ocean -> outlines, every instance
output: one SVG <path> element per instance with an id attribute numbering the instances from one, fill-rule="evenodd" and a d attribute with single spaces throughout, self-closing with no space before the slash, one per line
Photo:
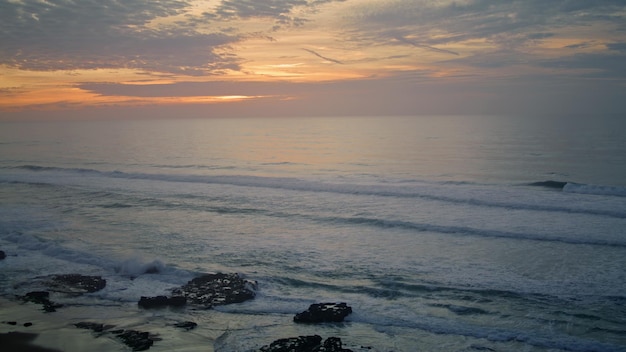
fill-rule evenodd
<path id="1" fill-rule="evenodd" d="M 312 334 L 341 337 L 345 348 L 362 351 L 626 351 L 626 118 L 618 116 L 407 116 L 399 117 L 240 118 L 150 119 L 95 121 L 0 122 L 0 247 L 8 256 L 0 262 L 0 296 L 10 299 L 36 288 L 38 279 L 47 275 L 73 273 L 102 276 L 108 283 L 103 290 L 78 297 L 58 298 L 65 307 L 47 315 L 58 320 L 39 341 L 69 351 L 85 348 L 55 335 L 54 331 L 74 331 L 73 322 L 91 321 L 148 331 L 160 335 L 150 351 L 253 351 L 280 338 Z M 258 283 L 255 300 L 209 309 L 141 309 L 136 304 L 140 297 L 164 294 L 202 273 L 237 273 Z M 314 325 L 293 323 L 294 315 L 319 302 L 346 302 L 354 312 L 342 323 Z M 104 351 L 123 346 L 81 330 L 93 343 L 89 350 Z M 191 332 L 173 328 L 171 323 L 182 320 L 199 323 Z"/>

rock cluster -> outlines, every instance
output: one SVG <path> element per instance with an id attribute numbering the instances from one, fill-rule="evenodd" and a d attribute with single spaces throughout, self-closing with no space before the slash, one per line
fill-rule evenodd
<path id="1" fill-rule="evenodd" d="M 32 291 L 23 296 L 17 296 L 25 302 L 30 302 L 42 305 L 43 310 L 46 312 L 55 312 L 57 308 L 63 307 L 61 306 L 63 305 L 52 302 L 49 298 L 49 291 Z"/>
<path id="2" fill-rule="evenodd" d="M 103 289 L 106 285 L 106 280 L 101 278 L 100 276 L 88 276 L 77 274 L 65 274 L 61 275 L 52 275 L 48 283 L 49 289 L 60 292 L 77 294 L 88 293 L 92 293 Z"/>
<path id="3" fill-rule="evenodd" d="M 351 350 L 343 348 L 341 339 L 337 337 L 330 337 L 323 341 L 319 335 L 313 335 L 309 336 L 303 336 L 280 339 L 260 348 L 259 352 L 290 352 L 294 351 L 305 352 L 351 352 Z M 346 316 L 352 313 L 352 308 L 345 303 L 319 303 L 310 305 L 307 310 L 295 315 L 293 319 L 295 323 L 313 323 L 336 322 L 342 322 Z"/>
<path id="4" fill-rule="evenodd" d="M 167 296 L 141 297 L 137 305 L 143 308 L 180 307 L 184 306 L 188 303 L 201 306 L 204 308 L 210 308 L 214 306 L 236 303 L 240 303 L 255 297 L 254 289 L 256 288 L 256 282 L 245 280 L 237 274 L 228 274 L 219 273 L 215 274 L 206 274 L 191 280 L 186 284 L 178 288 L 172 290 L 173 295 L 169 297 Z"/>
<path id="5" fill-rule="evenodd" d="M 316 304 L 312 304 L 307 310 L 297 314 L 294 317 L 294 322 L 301 323 L 311 323 L 334 322 L 342 322 L 346 316 L 352 313 L 352 308 L 345 303 L 320 303 Z"/>
<path id="6" fill-rule="evenodd" d="M 0 260 L 4 260 L 6 257 L 6 255 L 4 251 L 0 250 Z"/>
<path id="7" fill-rule="evenodd" d="M 80 322 L 80 323 L 73 324 L 78 328 L 91 330 L 99 334 L 98 337 L 107 334 L 111 334 L 120 340 L 134 351 L 144 351 L 150 348 L 158 338 L 152 335 L 148 332 L 143 332 L 135 330 L 123 330 L 125 329 L 109 330 L 115 327 L 111 325 L 105 325 L 97 323 L 87 322 Z"/>
<path id="8" fill-rule="evenodd" d="M 188 303 L 199 305 L 205 308 L 210 308 L 214 306 L 236 303 L 240 303 L 255 297 L 256 282 L 245 280 L 237 274 L 228 274 L 218 273 L 216 274 L 207 274 L 193 279 L 181 287 L 173 290 L 173 295 L 185 297 Z"/>
<path id="9" fill-rule="evenodd" d="M 50 291 L 57 292 L 68 294 L 80 294 L 96 292 L 102 289 L 106 286 L 106 281 L 99 276 L 86 276 L 78 274 L 64 274 L 62 275 L 52 275 L 43 279 L 43 283 Z M 18 296 L 18 298 L 26 302 L 30 302 L 42 305 L 45 312 L 54 312 L 63 305 L 50 301 L 50 292 L 48 291 L 32 291 L 23 296 Z"/>
<path id="10" fill-rule="evenodd" d="M 291 352 L 295 351 L 302 352 L 353 352 L 349 349 L 343 349 L 341 339 L 337 337 L 329 337 L 322 343 L 322 338 L 318 335 L 312 335 L 310 336 L 303 336 L 280 339 L 273 342 L 269 345 L 264 346 L 259 349 L 259 352 Z"/>
<path id="11" fill-rule="evenodd" d="M 203 275 L 191 280 L 181 287 L 172 290 L 172 296 L 141 297 L 138 304 L 141 308 L 182 307 L 188 304 L 208 309 L 216 306 L 242 302 L 255 298 L 256 282 L 244 279 L 236 273 L 232 274 L 217 273 Z M 343 348 L 341 339 L 337 337 L 328 337 L 325 341 L 318 335 L 285 338 L 280 339 L 260 348 L 258 352 L 350 352 L 351 350 Z M 77 274 L 48 275 L 37 282 L 52 291 L 63 294 L 77 295 L 99 291 L 106 287 L 106 281 L 98 276 L 86 276 Z M 75 323 L 76 328 L 88 329 L 98 334 L 97 337 L 105 335 L 113 336 L 135 351 L 148 350 L 159 338 L 147 332 L 123 329 L 114 330 L 115 326 L 89 322 Z M 311 304 L 307 310 L 295 315 L 293 321 L 297 323 L 309 323 L 342 322 L 352 311 L 351 307 L 343 303 L 321 303 Z M 62 305 L 52 302 L 48 291 L 33 291 L 18 297 L 25 301 L 41 304 L 45 312 L 53 312 Z M 197 327 L 195 322 L 185 321 L 173 324 L 174 327 L 188 331 Z M 0 251 L 0 260 L 5 252 Z M 13 325 L 17 322 L 3 322 Z"/>
<path id="12" fill-rule="evenodd" d="M 139 301 L 138 304 L 140 307 L 149 309 L 150 308 L 159 308 L 168 306 L 177 307 L 181 307 L 186 305 L 187 301 L 185 297 L 181 296 L 176 296 L 172 297 L 162 296 L 148 297 L 142 296 Z"/>

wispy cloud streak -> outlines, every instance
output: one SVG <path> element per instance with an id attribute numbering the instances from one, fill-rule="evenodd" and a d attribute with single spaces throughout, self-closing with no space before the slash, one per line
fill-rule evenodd
<path id="1" fill-rule="evenodd" d="M 338 64 L 344 64 L 343 62 L 335 59 L 324 56 L 312 50 L 304 48 L 301 49 L 308 52 L 310 52 L 309 53 L 327 61 L 329 61 Z"/>
<path id="2" fill-rule="evenodd" d="M 459 56 L 459 53 L 450 50 L 442 49 L 427 45 L 418 43 L 407 38 L 398 35 L 393 37 L 393 39 L 394 39 L 402 43 L 403 43 L 416 47 L 425 49 L 436 52 L 450 54 L 454 55 Z"/>

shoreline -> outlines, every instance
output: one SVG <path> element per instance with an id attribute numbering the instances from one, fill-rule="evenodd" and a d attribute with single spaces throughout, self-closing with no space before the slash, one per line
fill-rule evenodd
<path id="1" fill-rule="evenodd" d="M 52 352 L 63 351 L 68 352 L 85 350 L 85 348 L 97 351 L 109 349 L 112 345 L 95 341 L 91 335 L 79 330 L 68 324 L 66 314 L 46 313 L 42 311 L 39 305 L 21 302 L 4 297 L 0 297 L 0 341 L 2 345 L 10 347 L 12 351 L 33 351 Z"/>
<path id="2" fill-rule="evenodd" d="M 215 351 L 232 344 L 252 352 L 281 340 L 317 335 L 315 330 L 326 330 L 314 324 L 328 322 L 339 323 L 353 311 L 346 303 L 322 303 L 310 305 L 309 309 L 293 317 L 289 314 L 265 315 L 236 313 L 236 317 L 226 309 L 222 311 L 213 308 L 254 300 L 257 282 L 241 278 L 238 274 L 217 273 L 200 275 L 179 288 L 172 289 L 173 296 L 140 297 L 139 302 L 117 301 L 104 301 L 90 294 L 103 289 L 107 281 L 98 276 L 85 276 L 78 274 L 51 275 L 39 280 L 39 286 L 52 291 L 31 291 L 22 296 L 0 297 L 0 342 L 16 351 L 39 351 L 50 352 L 63 351 L 68 352 L 89 350 L 97 352 L 123 349 L 163 351 Z M 285 331 L 273 331 L 262 344 L 258 339 L 250 340 L 244 330 L 264 328 L 284 330 L 288 325 L 294 334 L 282 335 Z M 343 351 L 341 338 L 325 333 L 329 345 L 325 351 Z"/>
<path id="3" fill-rule="evenodd" d="M 81 322 L 103 323 L 113 327 L 112 331 L 117 329 L 146 331 L 157 341 L 147 350 L 152 351 L 214 351 L 214 342 L 227 328 L 222 329 L 222 324 L 200 327 L 190 331 L 175 327 L 175 323 L 183 315 L 190 315 L 189 311 L 178 311 L 167 308 L 151 311 L 142 310 L 129 303 L 116 306 L 84 305 L 67 305 L 54 312 L 44 312 L 39 304 L 24 302 L 0 296 L 0 346 L 11 346 L 11 351 L 72 352 L 80 352 L 84 351 L 103 352 L 123 350 L 133 350 L 113 334 L 105 332 L 99 333 L 88 329 L 80 328 L 75 325 Z"/>
<path id="4" fill-rule="evenodd" d="M 115 336 L 116 329 L 133 330 L 148 333 L 155 343 L 145 350 L 157 352 L 174 351 L 188 352 L 225 350 L 229 346 L 235 345 L 246 351 L 255 351 L 278 340 L 303 336 L 319 335 L 326 339 L 332 336 L 344 336 L 345 325 L 293 324 L 291 316 L 277 315 L 258 316 L 254 314 L 239 316 L 235 320 L 230 312 L 211 309 L 161 308 L 145 310 L 132 303 L 126 303 L 115 306 L 89 305 L 66 305 L 54 312 L 44 312 L 39 304 L 21 301 L 0 296 L 0 346 L 8 346 L 12 352 L 75 352 L 90 351 L 94 352 L 129 351 L 134 349 Z M 264 329 L 267 337 L 262 342 L 257 339 L 249 340 L 245 333 L 252 325 Z M 90 322 L 111 327 L 99 332 L 90 329 L 80 328 L 75 325 L 82 322 Z M 197 322 L 197 327 L 189 330 L 175 326 L 183 320 Z M 351 345 L 353 351 L 372 350 Z"/>

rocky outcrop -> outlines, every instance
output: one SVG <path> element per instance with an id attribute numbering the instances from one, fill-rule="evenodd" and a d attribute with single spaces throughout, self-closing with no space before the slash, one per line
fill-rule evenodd
<path id="1" fill-rule="evenodd" d="M 164 296 L 148 297 L 142 296 L 139 301 L 138 304 L 140 307 L 149 309 L 150 308 L 160 308 L 169 306 L 174 307 L 181 307 L 186 305 L 187 301 L 185 297 L 181 296 L 176 296 L 170 297 Z"/>
<path id="2" fill-rule="evenodd" d="M 215 274 L 207 274 L 193 279 L 181 287 L 173 290 L 173 295 L 187 298 L 187 303 L 192 304 L 199 305 L 205 308 L 210 308 L 214 306 L 236 303 L 240 303 L 255 297 L 256 282 L 244 279 L 237 274 L 226 274 L 219 273 Z"/>
<path id="3" fill-rule="evenodd" d="M 42 305 L 43 310 L 46 312 L 55 312 L 57 308 L 61 308 L 63 305 L 52 302 L 49 298 L 50 293 L 47 291 L 32 291 L 23 296 L 16 296 L 20 299 L 25 302 L 30 302 Z"/>
<path id="4" fill-rule="evenodd" d="M 174 326 L 178 328 L 185 329 L 183 330 L 188 331 L 196 328 L 197 327 L 197 323 L 189 321 L 185 321 L 183 322 L 175 323 Z"/>
<path id="5" fill-rule="evenodd" d="M 318 335 L 312 335 L 310 336 L 303 336 L 280 339 L 275 341 L 268 345 L 262 347 L 257 351 L 262 352 L 291 352 L 295 351 L 302 352 L 353 352 L 349 349 L 343 349 L 341 339 L 337 337 L 330 337 L 322 343 L 322 338 Z"/>
<path id="6" fill-rule="evenodd" d="M 0 250 L 0 260 L 4 260 L 6 257 L 6 253 L 4 251 Z"/>
<path id="7" fill-rule="evenodd" d="M 133 330 L 117 330 L 111 332 L 125 344 L 130 347 L 131 347 L 133 351 L 144 351 L 149 349 L 153 344 L 155 340 L 150 334 L 149 332 L 144 332 Z"/>
<path id="8" fill-rule="evenodd" d="M 310 305 L 307 311 L 302 312 L 295 315 L 293 320 L 297 323 L 311 323 L 334 322 L 342 322 L 346 316 L 352 313 L 352 308 L 345 303 L 319 303 Z"/>
<path id="9" fill-rule="evenodd" d="M 106 330 L 110 330 L 115 326 L 111 325 L 105 325 L 100 323 L 86 322 L 80 322 L 73 325 L 76 327 L 82 329 L 92 330 L 93 332 L 100 333 Z"/>
<path id="10" fill-rule="evenodd" d="M 60 275 L 52 275 L 47 282 L 47 286 L 54 291 L 75 294 L 92 293 L 103 289 L 106 285 L 106 280 L 99 276 L 88 276 L 77 274 L 62 274 Z"/>
<path id="11" fill-rule="evenodd" d="M 114 330 L 109 330 L 115 327 L 113 326 L 90 322 L 80 322 L 73 325 L 78 328 L 91 330 L 94 332 L 98 333 L 98 337 L 109 334 L 120 340 L 134 351 L 144 351 L 149 349 L 154 343 L 154 342 L 160 340 L 156 337 L 148 332 L 143 332 L 135 330 L 126 330 L 122 329 Z"/>
<path id="12" fill-rule="evenodd" d="M 26 302 L 30 302 L 42 305 L 45 312 L 55 312 L 57 308 L 63 307 L 63 304 L 58 304 L 50 300 L 50 291 L 64 294 L 75 295 L 80 295 L 86 293 L 90 293 L 98 291 L 102 289 L 106 286 L 106 281 L 99 276 L 86 276 L 78 274 L 63 274 L 59 275 L 53 275 L 40 278 L 34 281 L 36 287 L 46 288 L 47 290 L 32 291 L 23 296 L 16 297 Z"/>

